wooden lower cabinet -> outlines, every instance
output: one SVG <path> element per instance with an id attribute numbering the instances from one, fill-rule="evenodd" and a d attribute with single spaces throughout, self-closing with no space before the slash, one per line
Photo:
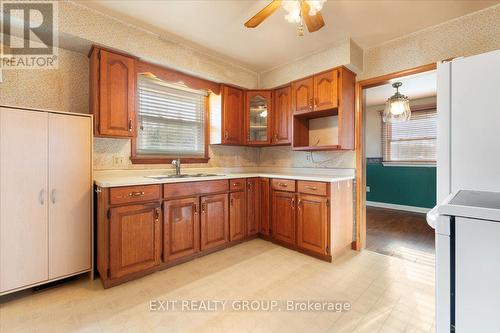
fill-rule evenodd
<path id="1" fill-rule="evenodd" d="M 276 240 L 292 245 L 295 245 L 295 217 L 296 213 L 295 206 L 295 193 L 278 191 L 272 191 L 272 237 Z"/>
<path id="2" fill-rule="evenodd" d="M 161 211 L 159 202 L 151 204 L 146 204 L 132 205 L 110 208 L 110 222 L 109 240 L 110 244 L 109 259 L 109 279 L 120 278 L 131 274 L 149 269 L 160 264 L 161 248 L 161 227 L 160 223 Z"/>
<path id="3" fill-rule="evenodd" d="M 210 195 L 201 197 L 201 245 L 200 247 L 202 251 L 222 245 L 229 241 L 229 223 L 228 200 L 228 194 L 222 194 Z"/>
<path id="4" fill-rule="evenodd" d="M 265 236 L 270 236 L 270 227 L 271 229 L 270 220 L 270 182 L 268 178 L 259 178 L 260 186 L 260 233 Z"/>
<path id="5" fill-rule="evenodd" d="M 297 204 L 297 247 L 323 255 L 328 254 L 327 242 L 328 240 L 328 198 L 319 196 L 299 194 Z"/>
<path id="6" fill-rule="evenodd" d="M 259 233 L 260 211 L 260 182 L 259 178 L 248 178 L 247 181 L 247 218 L 246 216 L 247 224 L 247 236 L 251 236 L 255 235 Z"/>
<path id="7" fill-rule="evenodd" d="M 230 241 L 234 241 L 243 239 L 246 234 L 246 196 L 244 191 L 230 193 L 229 216 L 229 220 L 230 224 L 229 228 L 230 232 Z"/>
<path id="8" fill-rule="evenodd" d="M 199 197 L 193 197 L 191 198 L 180 199 L 165 201 L 164 204 L 163 243 L 163 260 L 166 262 L 170 261 L 191 255 L 200 251 L 200 230 L 199 207 Z"/>

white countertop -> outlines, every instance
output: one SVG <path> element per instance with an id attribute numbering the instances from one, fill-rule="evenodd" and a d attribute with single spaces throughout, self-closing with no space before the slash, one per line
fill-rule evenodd
<path id="1" fill-rule="evenodd" d="M 160 179 L 149 178 L 149 177 L 173 174 L 172 170 L 164 170 L 160 169 L 150 170 L 118 170 L 94 171 L 94 180 L 96 185 L 102 187 L 115 187 L 135 185 L 142 185 L 187 182 L 227 179 L 259 177 L 288 179 L 333 182 L 354 179 L 354 169 L 329 169 L 277 168 L 260 168 L 232 169 L 210 168 L 204 169 L 186 168 L 182 170 L 182 174 L 191 174 L 204 173 L 217 174 L 217 176 L 203 177 L 168 178 Z"/>
<path id="2" fill-rule="evenodd" d="M 437 213 L 440 215 L 455 216 L 476 219 L 481 219 L 500 222 L 500 192 L 473 191 L 461 190 L 456 192 L 452 195 L 448 196 L 446 200 L 437 207 Z"/>

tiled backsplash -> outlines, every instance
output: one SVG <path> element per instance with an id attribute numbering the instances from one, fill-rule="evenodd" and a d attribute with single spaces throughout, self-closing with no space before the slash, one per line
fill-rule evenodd
<path id="1" fill-rule="evenodd" d="M 293 152 L 289 146 L 258 148 L 250 147 L 228 146 L 210 145 L 209 152 L 210 159 L 208 163 L 184 164 L 183 167 L 192 168 L 221 167 L 227 168 L 234 167 L 255 167 L 260 166 L 294 168 L 355 168 L 355 151 L 337 152 L 316 152 L 312 154 L 305 152 Z M 165 169 L 166 164 L 132 164 L 130 160 L 131 144 L 129 139 L 94 138 L 94 170 L 128 169 Z M 123 163 L 115 163 L 115 159 L 121 160 Z"/>

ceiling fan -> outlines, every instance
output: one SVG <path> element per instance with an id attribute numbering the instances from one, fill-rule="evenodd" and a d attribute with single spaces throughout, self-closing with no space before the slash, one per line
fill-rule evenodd
<path id="1" fill-rule="evenodd" d="M 278 9 L 281 5 L 287 11 L 287 15 L 284 17 L 291 23 L 299 23 L 298 33 L 299 37 L 304 35 L 303 28 L 303 23 L 305 23 L 309 32 L 315 32 L 322 28 L 325 24 L 322 16 L 320 12 L 326 0 L 274 0 L 261 10 L 244 24 L 248 28 L 255 28 Z"/>

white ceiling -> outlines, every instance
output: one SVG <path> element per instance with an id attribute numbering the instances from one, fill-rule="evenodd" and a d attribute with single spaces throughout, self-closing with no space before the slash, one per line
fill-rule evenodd
<path id="1" fill-rule="evenodd" d="M 297 25 L 289 23 L 284 19 L 285 11 L 281 8 L 254 30 L 243 27 L 243 23 L 271 1 L 269 0 L 143 0 L 91 0 L 78 3 L 93 8 L 159 34 L 169 39 L 173 39 L 201 49 L 215 55 L 221 55 L 254 71 L 261 72 L 289 62 L 333 45 L 349 36 L 363 48 L 374 46 L 384 42 L 410 33 L 466 14 L 499 3 L 499 0 L 366 0 L 329 0 L 321 11 L 326 24 L 320 31 L 300 37 L 296 35 Z"/>
<path id="2" fill-rule="evenodd" d="M 437 82 L 436 71 L 432 71 L 421 74 L 393 80 L 388 84 L 367 89 L 365 92 L 365 104 L 367 107 L 374 106 L 383 105 L 389 97 L 393 95 L 396 90 L 392 87 L 392 83 L 396 82 L 400 82 L 403 84 L 399 89 L 400 93 L 409 97 L 410 101 L 415 99 L 436 96 L 437 92 Z"/>

